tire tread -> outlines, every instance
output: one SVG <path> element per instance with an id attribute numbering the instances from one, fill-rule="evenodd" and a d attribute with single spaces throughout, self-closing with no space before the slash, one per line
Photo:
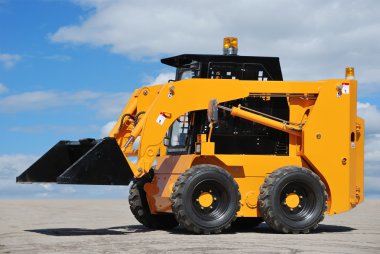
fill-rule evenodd
<path id="1" fill-rule="evenodd" d="M 321 213 L 315 223 L 308 228 L 298 230 L 290 228 L 286 224 L 282 223 L 278 215 L 274 212 L 273 208 L 274 204 L 272 204 L 271 198 L 273 191 L 274 187 L 279 180 L 286 175 L 300 170 L 304 173 L 308 175 L 318 181 L 321 186 L 323 190 L 323 200 L 327 201 L 328 197 L 326 190 L 325 184 L 321 180 L 317 174 L 310 170 L 303 167 L 287 166 L 277 170 L 273 172 L 265 178 L 264 183 L 260 186 L 259 204 L 259 208 L 262 215 L 266 223 L 273 229 L 278 232 L 285 233 L 290 233 L 294 234 L 303 233 L 305 234 L 317 228 L 319 223 L 324 219 L 324 214 L 327 209 L 327 202 L 324 202 L 323 208 Z"/>
<path id="2" fill-rule="evenodd" d="M 181 175 L 176 182 L 173 187 L 173 191 L 171 197 L 172 205 L 172 209 L 175 216 L 180 225 L 184 226 L 188 231 L 198 234 L 217 234 L 231 227 L 231 223 L 236 220 L 236 213 L 234 217 L 227 223 L 223 227 L 212 230 L 202 228 L 195 224 L 187 217 L 183 203 L 182 199 L 184 186 L 189 181 L 196 175 L 207 168 L 211 168 L 217 172 L 217 173 L 222 174 L 230 179 L 233 183 L 234 187 L 237 191 L 238 195 L 238 203 L 236 212 L 239 211 L 240 209 L 240 203 L 241 195 L 238 189 L 239 189 L 238 185 L 232 176 L 226 171 L 216 166 L 209 164 L 200 164 L 192 167 Z"/>

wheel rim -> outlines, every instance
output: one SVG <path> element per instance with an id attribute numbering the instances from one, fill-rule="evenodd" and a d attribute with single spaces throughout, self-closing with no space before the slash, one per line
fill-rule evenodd
<path id="1" fill-rule="evenodd" d="M 201 219 L 208 221 L 217 220 L 223 217 L 223 215 L 228 211 L 230 200 L 229 196 L 226 189 L 218 182 L 214 180 L 205 180 L 200 182 L 196 185 L 192 194 L 192 206 L 194 214 Z"/>
<path id="2" fill-rule="evenodd" d="M 316 202 L 316 196 L 314 192 L 311 187 L 306 184 L 302 182 L 293 181 L 285 185 L 282 189 L 280 196 L 280 205 L 282 213 L 289 219 L 293 221 L 302 221 L 311 217 L 312 217 L 315 212 Z"/>

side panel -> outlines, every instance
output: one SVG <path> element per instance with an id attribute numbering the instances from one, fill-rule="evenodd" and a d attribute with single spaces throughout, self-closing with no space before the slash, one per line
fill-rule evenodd
<path id="1" fill-rule="evenodd" d="M 162 212 L 172 212 L 171 207 L 171 202 L 170 197 L 172 190 L 173 186 L 181 174 L 191 167 L 192 162 L 196 157 L 196 155 L 179 155 L 177 156 L 162 156 L 157 158 L 157 163 L 154 177 L 151 183 L 145 184 L 144 189 L 147 194 L 148 203 L 150 207 L 150 211 L 153 213 Z"/>
<path id="2" fill-rule="evenodd" d="M 356 81 L 340 80 L 329 80 L 327 85 L 321 86 L 318 98 L 310 114 L 307 122 L 303 129 L 303 151 L 305 159 L 316 170 L 327 185 L 329 192 L 330 203 L 329 212 L 333 214 L 349 210 L 356 205 L 356 177 L 363 172 L 356 168 L 357 164 L 356 152 L 358 148 L 355 140 L 351 141 L 351 135 L 356 133 Z M 339 94 L 339 88 L 346 85 L 350 87 Z"/>

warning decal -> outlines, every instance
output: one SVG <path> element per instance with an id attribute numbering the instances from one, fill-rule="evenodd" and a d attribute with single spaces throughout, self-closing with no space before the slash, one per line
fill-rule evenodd
<path id="1" fill-rule="evenodd" d="M 342 83 L 342 94 L 349 94 L 350 92 L 350 88 L 349 83 Z"/>
<path id="2" fill-rule="evenodd" d="M 161 113 L 160 113 L 156 120 L 156 121 L 159 125 L 163 125 L 166 119 L 166 117 Z"/>

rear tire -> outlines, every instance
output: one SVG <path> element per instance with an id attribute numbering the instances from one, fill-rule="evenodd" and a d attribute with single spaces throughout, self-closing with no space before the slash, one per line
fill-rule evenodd
<path id="1" fill-rule="evenodd" d="M 231 175 L 225 170 L 216 166 L 208 164 L 194 166 L 181 175 L 178 179 L 173 188 L 173 192 L 171 196 L 173 212 L 178 222 L 189 231 L 198 234 L 202 234 L 219 233 L 226 229 L 230 228 L 231 224 L 236 218 L 236 214 L 240 208 L 240 194 L 237 183 Z M 208 198 L 203 199 L 204 195 Z"/>
<path id="2" fill-rule="evenodd" d="M 175 218 L 173 214 L 151 214 L 149 206 L 147 201 L 146 194 L 144 190 L 144 186 L 147 182 L 151 182 L 152 176 L 152 171 L 143 177 L 134 181 L 130 189 L 129 196 L 129 202 L 131 211 L 135 217 L 140 223 L 146 227 L 153 229 L 170 229 L 179 225 Z"/>
<path id="3" fill-rule="evenodd" d="M 273 229 L 278 232 L 285 233 L 308 233 L 318 227 L 318 223 L 324 219 L 324 214 L 327 208 L 327 194 L 325 185 L 315 173 L 308 169 L 300 167 L 289 166 L 278 169 L 267 176 L 260 190 L 260 194 L 259 198 L 260 210 L 266 223 Z"/>

